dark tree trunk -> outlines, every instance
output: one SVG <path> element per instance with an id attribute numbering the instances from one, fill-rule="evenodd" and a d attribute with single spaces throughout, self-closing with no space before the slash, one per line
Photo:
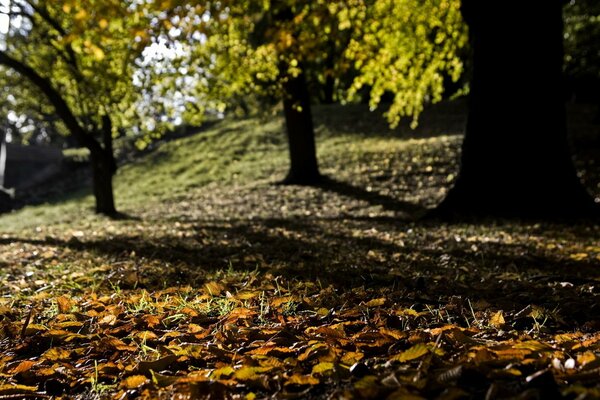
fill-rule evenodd
<path id="1" fill-rule="evenodd" d="M 323 104 L 334 104 L 335 102 L 334 96 L 335 86 L 335 78 L 331 75 L 327 74 L 326 79 L 324 86 L 323 93 Z"/>
<path id="2" fill-rule="evenodd" d="M 113 155 L 112 132 L 112 122 L 109 116 L 105 115 L 102 118 L 102 131 L 103 147 L 99 146 L 95 146 L 90 150 L 90 154 L 93 177 L 93 186 L 97 213 L 113 216 L 117 213 L 114 202 L 112 179 L 117 169 L 116 162 Z"/>
<path id="3" fill-rule="evenodd" d="M 115 163 L 112 153 L 107 152 L 105 149 L 96 149 L 90 153 L 91 164 L 93 176 L 93 188 L 96 204 L 96 212 L 102 214 L 112 216 L 116 215 L 116 211 L 113 194 L 112 180 L 114 173 L 114 167 Z"/>
<path id="4" fill-rule="evenodd" d="M 565 217 L 580 216 L 596 212 L 594 202 L 579 181 L 569 152 L 563 91 L 562 6 L 559 0 L 533 0 L 516 4 L 496 1 L 491 4 L 477 0 L 463 0 L 463 14 L 469 27 L 473 53 L 473 70 L 468 119 L 462 155 L 460 172 L 455 185 L 432 215 L 445 218 L 478 217 Z"/>
<path id="5" fill-rule="evenodd" d="M 306 185 L 317 184 L 322 180 L 319 172 L 316 154 L 315 137 L 312 118 L 309 93 L 304 72 L 294 77 L 288 75 L 283 85 L 284 93 L 284 98 L 283 102 L 289 147 L 290 161 L 290 170 L 282 183 Z M 287 68 L 282 67 L 283 73 L 287 74 Z"/>

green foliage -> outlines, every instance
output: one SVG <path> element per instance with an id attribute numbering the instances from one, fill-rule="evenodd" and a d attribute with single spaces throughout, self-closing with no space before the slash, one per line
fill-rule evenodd
<path id="1" fill-rule="evenodd" d="M 388 119 L 393 126 L 397 125 L 402 116 L 413 116 L 412 125 L 416 126 L 418 117 L 426 103 L 441 101 L 444 88 L 444 77 L 449 76 L 453 81 L 457 81 L 463 72 L 463 62 L 460 57 L 460 52 L 467 44 L 466 29 L 460 14 L 460 0 L 433 0 L 423 1 L 401 0 L 376 0 L 368 6 L 364 4 L 360 12 L 355 12 L 356 16 L 354 24 L 356 32 L 345 54 L 359 72 L 349 92 L 350 100 L 356 97 L 364 86 L 370 87 L 370 106 L 375 109 L 380 103 L 383 95 L 387 92 L 394 93 L 394 99 L 387 113 Z M 352 26 L 352 14 L 340 13 L 340 25 Z"/>
<path id="2" fill-rule="evenodd" d="M 579 77 L 586 77 L 600 79 L 600 71 L 598 67 L 600 64 L 600 5 L 597 1 L 583 0 L 573 0 L 566 6 L 564 11 L 565 19 L 565 51 L 566 55 L 565 62 L 565 68 L 567 73 L 572 76 Z"/>
<path id="3" fill-rule="evenodd" d="M 91 1 L 78 1 L 74 0 L 50 2 L 35 0 L 14 0 L 11 5 L 12 17 L 12 28 L 4 38 L 7 44 L 5 53 L 31 68 L 57 90 L 82 127 L 89 133 L 99 133 L 103 114 L 111 117 L 115 137 L 120 131 L 135 134 L 160 131 L 170 127 L 171 118 L 163 117 L 166 113 L 162 104 L 149 101 L 148 91 L 151 83 L 145 76 L 151 73 L 143 63 L 144 51 L 151 43 L 150 30 L 152 14 L 149 9 L 134 1 L 95 0 Z M 46 109 L 50 108 L 47 99 L 24 79 L 4 68 L 2 83 L 11 83 L 15 100 L 10 108 L 19 113 L 36 113 L 31 108 L 31 102 L 43 103 Z M 19 90 L 14 90 L 18 83 Z"/>
<path id="4" fill-rule="evenodd" d="M 444 77 L 457 81 L 463 71 L 460 52 L 467 42 L 466 31 L 460 15 L 458 0 L 430 0 L 425 2 L 412 0 L 347 0 L 325 1 L 288 0 L 284 1 L 254 0 L 232 1 L 186 3 L 167 1 L 172 7 L 168 27 L 176 20 L 178 29 L 184 34 L 175 40 L 186 42 L 193 49 L 193 53 L 180 61 L 196 74 L 196 90 L 204 96 L 221 102 L 217 109 L 222 110 L 227 105 L 236 104 L 242 96 L 256 95 L 280 99 L 284 95 L 281 83 L 303 71 L 315 82 L 322 85 L 328 77 L 338 80 L 337 97 L 350 101 L 359 101 L 366 90 L 370 95 L 370 103 L 373 108 L 380 104 L 383 94 L 392 93 L 395 97 L 388 113 L 389 121 L 395 126 L 402 116 L 412 115 L 415 123 L 425 103 L 440 101 L 444 88 Z"/>

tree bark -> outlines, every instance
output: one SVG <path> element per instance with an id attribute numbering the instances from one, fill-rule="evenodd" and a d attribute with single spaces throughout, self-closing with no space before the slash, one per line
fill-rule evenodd
<path id="1" fill-rule="evenodd" d="M 90 152 L 90 158 L 93 175 L 93 189 L 96 202 L 96 212 L 104 215 L 113 216 L 117 214 L 114 201 L 112 180 L 115 170 L 115 162 L 112 153 L 104 149 L 100 149 Z"/>
<path id="2" fill-rule="evenodd" d="M 473 72 L 469 105 L 469 113 L 462 153 L 460 173 L 454 186 L 432 216 L 452 219 L 466 217 L 495 217 L 556 218 L 582 216 L 597 212 L 594 202 L 579 180 L 569 152 L 564 101 L 562 22 L 562 3 L 557 0 L 532 0 L 518 4 L 498 2 L 489 3 L 476 0 L 463 0 L 463 15 L 469 27 L 473 53 Z"/>
<path id="3" fill-rule="evenodd" d="M 283 74 L 287 75 L 283 84 L 284 94 L 283 102 L 290 156 L 290 169 L 287 176 L 284 180 L 283 184 L 295 184 L 306 185 L 317 184 L 322 180 L 319 172 L 316 153 L 315 137 L 311 110 L 310 97 L 304 72 L 294 77 L 287 74 L 287 66 L 281 68 Z"/>

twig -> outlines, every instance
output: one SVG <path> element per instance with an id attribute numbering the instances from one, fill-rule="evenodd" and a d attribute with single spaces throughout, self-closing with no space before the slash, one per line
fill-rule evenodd
<path id="1" fill-rule="evenodd" d="M 33 313 L 35 304 L 31 304 L 29 308 L 29 311 L 22 328 L 20 336 L 22 340 L 23 339 L 24 339 L 26 335 L 26 330 L 31 320 Z M 0 398 L 1 400 L 1 396 Z"/>

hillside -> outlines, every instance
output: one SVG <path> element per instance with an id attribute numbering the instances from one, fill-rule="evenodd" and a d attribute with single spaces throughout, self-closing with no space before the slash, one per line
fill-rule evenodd
<path id="1" fill-rule="evenodd" d="M 91 214 L 92 199 L 82 190 L 42 206 L 31 206 L 0 218 L 0 395 L 61 396 L 68 398 L 203 398 L 368 398 L 532 398 L 593 398 L 600 395 L 597 377 L 600 360 L 600 316 L 597 268 L 600 264 L 600 226 L 585 222 L 565 223 L 502 221 L 451 225 L 415 219 L 439 202 L 456 177 L 465 104 L 459 102 L 439 105 L 425 114 L 416 132 L 404 127 L 391 132 L 382 119 L 361 106 L 317 108 L 316 114 L 319 161 L 329 181 L 317 188 L 276 185 L 286 172 L 287 152 L 280 118 L 227 120 L 191 136 L 168 141 L 122 167 L 114 180 L 118 207 L 126 216 L 115 221 Z M 599 127 L 590 123 L 594 109 L 574 106 L 570 113 L 580 175 L 591 192 L 600 197 Z"/>

